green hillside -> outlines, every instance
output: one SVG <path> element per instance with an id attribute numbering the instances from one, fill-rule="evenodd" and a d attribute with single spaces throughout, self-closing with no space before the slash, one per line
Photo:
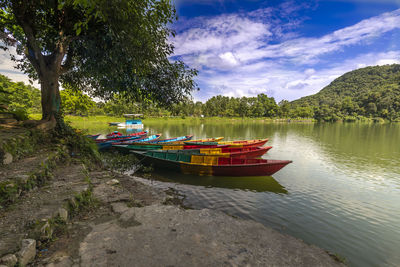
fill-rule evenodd
<path id="1" fill-rule="evenodd" d="M 369 67 L 355 70 L 347 73 L 338 78 L 315 95 L 307 96 L 291 102 L 292 109 L 300 107 L 309 107 L 314 109 L 314 117 L 326 121 L 334 121 L 339 119 L 352 120 L 360 116 L 371 117 L 379 117 L 391 120 L 398 120 L 400 117 L 400 64 L 389 65 Z"/>

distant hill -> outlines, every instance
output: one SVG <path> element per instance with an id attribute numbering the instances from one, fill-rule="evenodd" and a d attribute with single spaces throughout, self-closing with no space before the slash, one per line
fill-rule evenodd
<path id="1" fill-rule="evenodd" d="M 380 117 L 389 119 L 400 118 L 400 64 L 392 64 L 394 65 L 375 66 L 358 69 L 347 73 L 336 79 L 316 94 L 298 99 L 290 103 L 292 108 L 301 107 L 314 107 L 316 118 L 322 118 L 326 115 L 330 116 L 334 115 L 333 120 L 347 116 L 357 116 Z"/>

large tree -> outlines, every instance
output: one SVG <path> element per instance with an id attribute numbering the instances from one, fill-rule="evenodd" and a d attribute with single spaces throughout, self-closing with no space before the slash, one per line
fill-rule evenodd
<path id="1" fill-rule="evenodd" d="M 192 77 L 196 75 L 196 70 L 189 69 L 180 61 L 171 62 L 168 58 L 173 52 L 173 46 L 167 39 L 175 33 L 169 28 L 176 18 L 175 9 L 169 0 L 121 0 L 115 1 L 99 0 L 0 0 L 0 31 L 4 49 L 15 45 L 18 56 L 12 56 L 17 63 L 16 67 L 29 74 L 30 78 L 39 80 L 41 87 L 43 121 L 54 121 L 61 103 L 59 88 L 60 83 L 72 88 L 84 90 L 94 96 L 109 98 L 116 93 L 124 92 L 134 100 L 149 99 L 167 105 L 181 101 L 196 87 Z"/>

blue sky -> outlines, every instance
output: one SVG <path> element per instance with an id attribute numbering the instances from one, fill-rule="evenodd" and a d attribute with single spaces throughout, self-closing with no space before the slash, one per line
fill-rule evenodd
<path id="1" fill-rule="evenodd" d="M 396 63 L 400 63 L 400 0 L 312 0 L 298 1 L 294 0 L 284 1 L 272 0 L 268 1 L 248 0 L 174 0 L 179 17 L 178 21 L 172 25 L 178 34 L 170 40 L 175 46 L 175 52 L 172 59 L 182 59 L 188 66 L 200 70 L 196 80 L 201 90 L 193 94 L 194 100 L 205 101 L 215 95 L 221 95 L 238 97 L 245 96 L 255 96 L 260 93 L 264 93 L 275 98 L 278 103 L 281 99 L 294 100 L 317 92 L 336 78 L 347 72 L 361 67 Z M 13 68 L 13 64 L 5 53 L 0 51 L 0 72 L 16 81 L 28 81 L 27 77 Z"/>
<path id="2" fill-rule="evenodd" d="M 265 93 L 279 101 L 283 99 L 292 100 L 317 92 L 336 78 L 349 71 L 366 66 L 400 63 L 400 0 L 285 1 L 229 0 L 175 0 L 179 19 L 173 26 L 178 34 L 171 40 L 175 46 L 175 53 L 173 59 L 181 59 L 190 66 L 199 70 L 197 81 L 201 90 L 193 94 L 195 100 L 204 101 L 217 94 L 236 97 L 247 96 L 255 96 L 260 93 Z"/>

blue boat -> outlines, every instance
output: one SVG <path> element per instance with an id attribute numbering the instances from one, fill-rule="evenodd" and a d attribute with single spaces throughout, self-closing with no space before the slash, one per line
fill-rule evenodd
<path id="1" fill-rule="evenodd" d="M 111 147 L 113 143 L 121 143 L 121 139 L 111 139 L 111 140 L 99 142 L 96 143 L 99 149 L 99 150 L 103 150 Z M 145 136 L 147 135 L 142 136 L 138 135 L 140 136 L 133 136 L 128 139 L 123 139 L 129 142 L 130 141 L 138 141 L 144 139 L 148 140 L 146 139 L 150 138 Z M 150 140 L 152 140 L 151 138 Z"/>
<path id="2" fill-rule="evenodd" d="M 193 137 L 193 135 L 185 135 L 187 136 L 182 136 L 173 138 L 158 140 L 154 140 L 148 141 L 149 143 L 156 144 L 170 143 L 177 142 L 188 141 L 192 139 Z"/>
<path id="3" fill-rule="evenodd" d="M 159 139 L 161 136 L 161 134 L 155 134 L 150 136 L 144 137 L 137 139 L 125 141 L 125 140 L 118 142 L 114 142 L 113 145 L 127 145 L 141 143 Z"/>

